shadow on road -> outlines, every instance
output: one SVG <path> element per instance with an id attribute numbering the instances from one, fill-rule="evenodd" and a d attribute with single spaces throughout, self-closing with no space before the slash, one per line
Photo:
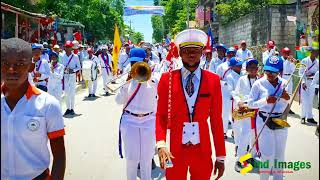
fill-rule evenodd
<path id="1" fill-rule="evenodd" d="M 83 114 L 77 114 L 73 115 L 65 115 L 62 117 L 66 118 L 71 119 L 75 117 L 81 116 Z"/>
<path id="2" fill-rule="evenodd" d="M 93 97 L 89 97 L 87 96 L 85 97 L 84 97 L 83 101 L 94 101 L 99 98 L 102 98 L 99 96 Z"/>

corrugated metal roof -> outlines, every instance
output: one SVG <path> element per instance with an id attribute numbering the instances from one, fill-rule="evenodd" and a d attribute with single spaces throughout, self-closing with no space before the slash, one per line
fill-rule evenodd
<path id="1" fill-rule="evenodd" d="M 1 2 L 1 10 L 8 11 L 15 13 L 16 13 L 32 17 L 37 18 L 46 18 L 47 16 L 43 14 L 29 12 L 24 10 L 10 5 L 5 3 Z"/>

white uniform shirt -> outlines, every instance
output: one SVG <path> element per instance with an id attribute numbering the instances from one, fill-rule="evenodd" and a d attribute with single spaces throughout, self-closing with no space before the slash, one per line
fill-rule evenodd
<path id="1" fill-rule="evenodd" d="M 64 72 L 64 66 L 60 63 L 58 62 L 53 72 L 51 70 L 52 64 L 50 64 L 50 74 L 48 82 L 48 87 L 52 87 L 61 86 L 62 88 L 62 80 Z"/>
<path id="2" fill-rule="evenodd" d="M 68 55 L 65 53 L 63 55 L 62 53 L 61 61 L 62 59 L 62 64 L 63 64 L 65 68 L 69 68 L 73 70 L 73 72 L 79 71 L 81 68 L 79 59 L 78 55 L 72 53 L 70 56 L 66 56 Z M 73 55 L 72 59 L 71 59 L 69 64 L 68 65 L 69 59 L 70 59 L 72 55 Z"/>
<path id="3" fill-rule="evenodd" d="M 199 65 L 201 69 L 208 70 L 210 69 L 210 65 L 212 60 L 211 58 L 211 61 L 207 61 L 206 58 L 206 56 L 204 56 L 203 60 L 202 58 Z"/>
<path id="4" fill-rule="evenodd" d="M 39 59 L 41 60 L 39 60 L 35 63 L 35 67 L 34 72 L 31 73 L 33 79 L 35 77 L 34 74 L 36 71 L 37 73 L 37 68 L 39 69 L 38 72 L 42 74 L 41 75 L 39 79 L 40 82 L 37 82 L 34 84 L 38 85 L 42 85 L 46 86 L 47 82 L 46 81 L 42 81 L 44 80 L 48 78 L 49 78 L 50 72 L 50 66 L 47 60 L 46 60 L 42 58 Z"/>
<path id="5" fill-rule="evenodd" d="M 308 79 L 307 76 L 314 74 L 319 70 L 319 61 L 320 60 L 316 59 L 312 62 L 310 58 L 310 57 L 311 56 L 307 57 L 301 60 L 301 64 L 303 64 L 307 66 L 305 67 L 301 66 L 301 68 L 299 70 L 299 74 L 301 77 L 305 69 L 307 69 L 307 72 L 306 72 L 304 77 L 302 81 L 302 83 L 311 82 L 312 79 Z"/>
<path id="6" fill-rule="evenodd" d="M 242 48 L 241 48 L 237 50 L 236 57 L 242 59 L 242 61 L 246 61 L 250 58 L 253 58 L 252 52 L 248 49 L 242 50 Z"/>
<path id="7" fill-rule="evenodd" d="M 40 174 L 49 167 L 50 161 L 50 152 L 48 148 L 48 140 L 59 137 L 64 136 L 64 124 L 59 102 L 51 95 L 38 89 L 30 85 L 25 95 L 17 103 L 15 107 L 12 111 L 7 104 L 4 95 L 1 96 L 1 180 L 28 180 L 32 179 Z"/>
<path id="8" fill-rule="evenodd" d="M 294 73 L 295 69 L 295 67 L 296 67 L 294 63 L 286 59 L 285 59 L 282 57 L 284 61 L 283 62 L 283 70 L 282 77 L 287 80 L 288 80 L 289 76 Z"/>
<path id="9" fill-rule="evenodd" d="M 315 89 L 318 88 L 319 88 L 319 72 L 318 70 L 314 76 L 314 79 L 312 80 L 311 87 Z M 319 97 L 319 92 L 318 95 Z"/>
<path id="10" fill-rule="evenodd" d="M 200 84 L 201 76 L 201 69 L 199 65 L 198 67 L 193 73 L 195 74 L 192 79 L 194 86 L 194 92 L 190 98 L 185 89 L 187 83 L 188 77 L 190 73 L 191 72 L 184 67 L 182 67 L 181 72 L 182 83 L 183 87 L 182 87 L 184 90 L 184 94 L 187 102 L 190 115 L 191 117 L 192 115 L 191 113 L 193 112 L 195 103 L 198 93 Z"/>
<path id="11" fill-rule="evenodd" d="M 108 53 L 106 54 L 108 55 L 104 55 L 106 61 L 108 61 L 108 64 L 105 63 L 102 57 L 102 54 L 101 54 L 98 56 L 99 62 L 101 68 L 104 69 L 109 68 L 106 66 L 109 66 L 110 69 L 109 70 L 111 69 L 111 71 L 112 71 L 112 56 Z M 112 72 L 110 72 L 109 73 L 113 74 L 112 73 Z"/>
<path id="12" fill-rule="evenodd" d="M 160 59 L 153 50 L 151 53 L 151 57 L 150 60 L 155 62 L 156 63 L 160 63 Z"/>
<path id="13" fill-rule="evenodd" d="M 98 57 L 94 55 L 93 54 L 90 60 L 93 62 L 93 65 L 91 69 L 91 78 L 95 80 L 97 79 L 98 74 L 97 70 L 101 68 L 100 65 Z"/>
<path id="14" fill-rule="evenodd" d="M 268 96 L 273 96 L 276 91 L 276 90 L 280 83 L 281 83 L 281 87 L 275 95 L 276 97 L 281 96 L 281 95 L 283 91 L 283 86 L 286 82 L 286 80 L 285 80 L 280 77 L 278 77 L 278 86 L 275 87 L 267 80 L 266 75 L 255 82 L 250 92 L 248 103 L 248 107 L 251 109 L 259 109 L 259 111 L 263 111 L 269 113 L 274 104 L 268 104 L 267 101 Z M 283 113 L 287 106 L 289 101 L 282 98 L 280 98 L 279 103 L 278 101 L 273 112 L 274 113 Z"/>
<path id="15" fill-rule="evenodd" d="M 226 58 L 221 59 L 220 60 L 218 56 L 217 58 L 213 58 L 210 63 L 209 68 L 210 71 L 214 73 L 217 73 L 217 69 L 219 65 L 226 61 Z"/>
<path id="16" fill-rule="evenodd" d="M 249 95 L 252 87 L 255 81 L 258 80 L 258 77 L 254 78 L 249 78 L 248 74 L 243 76 L 241 76 L 238 81 L 235 89 L 232 93 L 232 95 L 236 105 L 240 102 L 248 102 L 249 98 Z"/>
<path id="17" fill-rule="evenodd" d="M 216 74 L 218 74 L 220 78 L 222 81 L 226 81 L 226 78 L 231 71 L 231 70 L 228 64 L 228 61 L 225 62 L 221 64 L 217 67 Z"/>
<path id="18" fill-rule="evenodd" d="M 128 53 L 127 55 L 126 52 L 122 52 L 119 56 L 118 67 L 118 69 L 124 71 L 127 65 L 130 64 Z"/>

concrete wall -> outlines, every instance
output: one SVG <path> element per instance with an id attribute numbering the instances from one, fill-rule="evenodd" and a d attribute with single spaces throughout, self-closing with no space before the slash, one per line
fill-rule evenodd
<path id="1" fill-rule="evenodd" d="M 274 40 L 279 50 L 286 46 L 295 51 L 296 37 L 296 27 L 294 23 L 287 20 L 287 16 L 295 16 L 295 3 L 290 5 L 274 5 L 264 8 L 240 18 L 232 22 L 225 26 L 219 26 L 219 42 L 231 46 L 239 44 L 241 40 L 246 40 L 248 47 L 252 50 L 255 57 L 260 60 L 263 58 L 261 52 L 265 50 L 265 45 L 268 40 Z M 302 19 L 307 19 L 307 11 L 303 10 L 301 14 Z"/>

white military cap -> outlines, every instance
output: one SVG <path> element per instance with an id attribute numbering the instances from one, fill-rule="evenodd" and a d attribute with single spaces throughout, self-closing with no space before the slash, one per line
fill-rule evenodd
<path id="1" fill-rule="evenodd" d="M 204 47 L 207 41 L 207 37 L 206 33 L 201 30 L 195 29 L 187 29 L 177 34 L 175 41 L 176 46 L 180 48 L 189 47 Z"/>
<path id="2" fill-rule="evenodd" d="M 53 49 L 54 48 L 55 49 L 59 49 L 61 47 L 58 45 L 54 45 Z"/>
<path id="3" fill-rule="evenodd" d="M 102 44 L 101 49 L 108 49 L 108 46 L 107 45 L 103 45 Z"/>

